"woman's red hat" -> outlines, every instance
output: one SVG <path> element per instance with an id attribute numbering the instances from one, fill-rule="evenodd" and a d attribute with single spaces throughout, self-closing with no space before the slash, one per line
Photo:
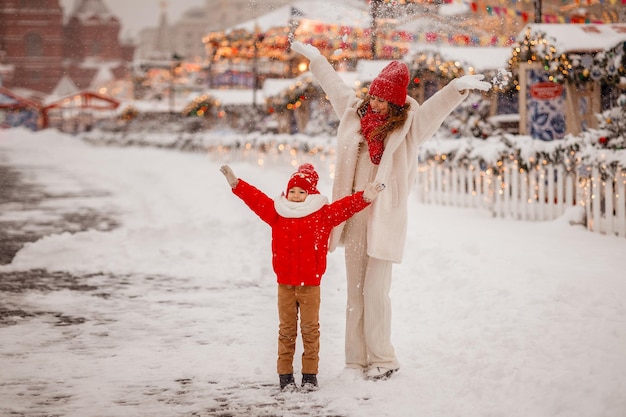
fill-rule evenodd
<path id="1" fill-rule="evenodd" d="M 406 99 L 409 80 L 409 71 L 407 65 L 398 61 L 391 61 L 372 82 L 369 88 L 369 95 L 378 97 L 399 106 L 404 106 Z"/>

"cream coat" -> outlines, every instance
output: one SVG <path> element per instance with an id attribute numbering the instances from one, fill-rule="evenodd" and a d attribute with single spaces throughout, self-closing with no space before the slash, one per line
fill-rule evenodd
<path id="1" fill-rule="evenodd" d="M 378 195 L 368 210 L 367 247 L 369 256 L 398 263 L 402 261 L 406 239 L 408 198 L 416 177 L 418 165 L 418 146 L 433 135 L 453 109 L 459 105 L 468 95 L 457 92 L 454 80 L 421 105 L 408 95 L 407 102 L 411 104 L 407 121 L 404 126 L 391 134 L 386 140 L 385 150 L 377 171 L 376 180 L 386 185 L 386 189 Z M 359 143 L 364 139 L 360 133 L 360 121 L 356 110 L 361 101 L 357 98 L 354 90 L 345 84 L 324 56 L 319 56 L 310 62 L 311 71 L 327 95 L 340 121 L 337 134 L 337 162 L 332 197 L 333 201 L 353 193 L 353 185 L 358 155 Z M 329 246 L 330 251 L 344 244 L 342 233 L 345 222 L 332 230 Z"/>

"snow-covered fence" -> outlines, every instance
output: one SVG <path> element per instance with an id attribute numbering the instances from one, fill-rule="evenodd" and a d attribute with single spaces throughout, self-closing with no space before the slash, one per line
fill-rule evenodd
<path id="1" fill-rule="evenodd" d="M 496 217 L 535 221 L 552 220 L 563 215 L 570 207 L 582 207 L 586 216 L 587 228 L 592 231 L 605 234 L 626 237 L 626 171 L 617 171 L 614 176 L 601 175 L 598 167 L 589 168 L 590 173 L 573 170 L 566 171 L 562 165 L 543 164 L 529 170 L 521 169 L 514 161 L 504 162 L 499 168 L 481 167 L 477 165 L 459 166 L 439 164 L 432 162 L 421 164 L 416 184 L 418 198 L 423 203 L 487 209 Z"/>
<path id="2" fill-rule="evenodd" d="M 584 195 L 588 228 L 597 232 L 607 234 L 616 234 L 622 237 L 626 237 L 626 171 L 617 172 L 614 177 L 607 177 L 603 178 L 597 166 L 591 169 L 592 174 L 584 186 L 587 191 Z"/>

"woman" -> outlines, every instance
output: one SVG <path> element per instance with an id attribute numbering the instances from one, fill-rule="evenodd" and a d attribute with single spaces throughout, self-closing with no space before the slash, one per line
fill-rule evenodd
<path id="1" fill-rule="evenodd" d="M 347 294 L 345 360 L 346 368 L 360 370 L 369 380 L 387 379 L 400 368 L 391 340 L 391 304 L 389 296 L 392 274 L 392 264 L 402 262 L 406 235 L 408 197 L 415 180 L 418 166 L 418 147 L 435 133 L 449 113 L 467 97 L 469 89 L 488 90 L 491 86 L 482 75 L 467 75 L 452 81 L 421 105 L 407 95 L 409 72 L 405 63 L 393 61 L 372 81 L 367 99 L 358 99 L 354 90 L 345 84 L 329 63 L 315 47 L 294 41 L 291 48 L 310 60 L 310 70 L 325 92 L 340 120 L 337 133 L 337 161 L 332 198 L 335 200 L 351 194 L 373 181 L 386 185 L 386 190 L 367 208 L 332 230 L 329 247 L 332 252 L 337 246 L 344 246 L 347 281 Z"/>

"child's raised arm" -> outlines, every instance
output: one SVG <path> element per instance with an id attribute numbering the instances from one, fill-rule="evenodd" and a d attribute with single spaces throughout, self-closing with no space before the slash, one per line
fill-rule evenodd
<path id="1" fill-rule="evenodd" d="M 220 170 L 224 176 L 225 176 L 228 183 L 231 187 L 231 188 L 235 188 L 236 187 L 239 180 L 235 175 L 233 171 L 228 165 L 225 165 L 220 168 Z"/>

